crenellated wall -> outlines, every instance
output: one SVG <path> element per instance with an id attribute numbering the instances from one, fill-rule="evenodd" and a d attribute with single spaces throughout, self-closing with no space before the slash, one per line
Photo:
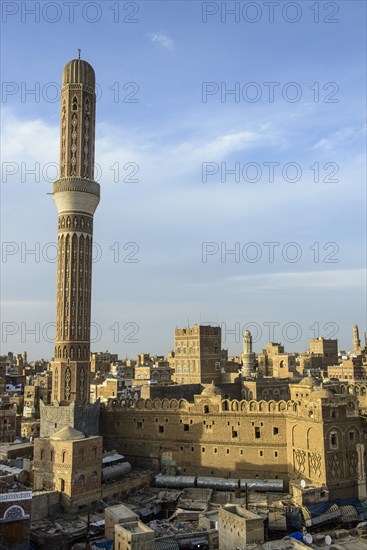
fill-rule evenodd
<path id="1" fill-rule="evenodd" d="M 118 449 L 134 465 L 159 471 L 173 465 L 181 474 L 271 478 L 278 478 L 286 481 L 303 477 L 318 486 L 328 484 L 334 493 L 345 491 L 351 496 L 357 496 L 359 483 L 365 483 L 365 475 L 361 473 L 360 445 L 365 445 L 365 421 L 359 417 L 357 401 L 352 395 L 327 397 L 311 392 L 310 397 L 301 401 L 252 401 L 223 399 L 221 395 L 195 395 L 193 403 L 183 399 L 162 399 L 130 401 L 122 405 L 116 403 L 101 409 L 100 427 L 105 447 Z M 335 442 L 334 436 L 336 432 L 341 434 Z"/>

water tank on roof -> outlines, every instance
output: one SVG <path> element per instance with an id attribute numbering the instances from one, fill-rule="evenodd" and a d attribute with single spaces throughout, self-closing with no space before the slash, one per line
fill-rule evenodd
<path id="1" fill-rule="evenodd" d="M 156 487 L 182 488 L 189 487 L 195 487 L 195 483 L 196 479 L 194 476 L 173 476 L 158 474 L 155 478 L 155 483 Z"/>
<path id="2" fill-rule="evenodd" d="M 240 485 L 243 492 L 246 488 L 246 485 L 248 490 L 260 491 L 269 492 L 282 492 L 284 487 L 283 480 L 279 479 L 270 479 L 266 480 L 256 479 L 241 479 Z"/>
<path id="3" fill-rule="evenodd" d="M 219 490 L 236 490 L 239 486 L 239 479 L 232 479 L 213 477 L 197 477 L 197 487 L 207 488 Z"/>
<path id="4" fill-rule="evenodd" d="M 106 481 L 111 479 L 115 479 L 131 472 L 132 468 L 130 463 L 126 462 L 118 464 L 109 466 L 102 468 L 102 475 L 103 481 Z"/>

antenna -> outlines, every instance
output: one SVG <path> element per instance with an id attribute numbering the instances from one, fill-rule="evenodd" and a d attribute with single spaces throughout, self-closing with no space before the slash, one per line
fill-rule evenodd
<path id="1" fill-rule="evenodd" d="M 80 61 L 81 50 L 82 49 L 78 48 L 78 58 Z"/>

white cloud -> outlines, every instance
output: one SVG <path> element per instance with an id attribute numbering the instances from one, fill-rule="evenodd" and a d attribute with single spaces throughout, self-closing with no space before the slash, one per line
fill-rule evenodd
<path id="1" fill-rule="evenodd" d="M 243 276 L 236 276 L 231 278 L 230 281 L 235 284 L 248 285 L 251 291 L 258 290 L 269 290 L 273 291 L 285 289 L 296 288 L 303 291 L 311 291 L 332 289 L 335 293 L 335 289 L 359 287 L 364 288 L 366 281 L 366 269 L 335 269 L 324 271 L 309 271 L 272 273 Z"/>
<path id="2" fill-rule="evenodd" d="M 162 33 L 150 33 L 148 35 L 152 42 L 160 44 L 163 47 L 169 50 L 172 50 L 174 46 L 174 41 L 168 36 Z"/>
<path id="3" fill-rule="evenodd" d="M 138 131 L 132 131 L 127 128 L 102 124 L 97 131 L 96 150 L 97 167 L 95 177 L 106 185 L 114 179 L 118 162 L 121 177 L 126 177 L 131 170 L 122 168 L 129 163 L 137 163 L 140 167 L 140 181 L 146 175 L 151 183 L 169 181 L 172 187 L 172 175 L 179 179 L 193 175 L 201 178 L 201 162 L 223 162 L 232 152 L 243 151 L 272 143 L 274 137 L 269 126 L 259 125 L 250 129 L 243 129 L 229 133 L 220 133 L 220 129 L 204 128 L 197 132 L 197 127 L 192 127 L 192 134 L 188 140 L 173 144 L 154 135 L 142 134 Z M 41 175 L 51 180 L 56 179 L 59 148 L 59 127 L 38 119 L 25 122 L 10 110 L 4 110 L 2 118 L 3 122 L 3 162 L 18 164 L 18 169 L 14 175 L 9 167 L 9 182 L 18 181 L 21 172 L 20 163 L 29 169 L 39 162 Z M 26 181 L 33 181 L 30 175 Z"/>
<path id="4" fill-rule="evenodd" d="M 316 143 L 313 148 L 319 150 L 329 151 L 347 143 L 352 143 L 360 138 L 364 138 L 366 129 L 365 125 L 358 127 L 349 127 L 343 128 L 335 132 L 328 135 L 327 137 L 323 138 Z"/>

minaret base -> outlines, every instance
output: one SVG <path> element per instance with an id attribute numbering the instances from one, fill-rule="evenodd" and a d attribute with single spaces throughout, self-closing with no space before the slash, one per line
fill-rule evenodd
<path id="1" fill-rule="evenodd" d="M 83 433 L 87 436 L 94 436 L 99 435 L 99 420 L 100 402 L 84 404 L 80 405 L 73 402 L 68 405 L 60 405 L 56 403 L 49 405 L 45 405 L 40 399 L 40 437 L 47 437 L 66 426 L 70 426 Z"/>

